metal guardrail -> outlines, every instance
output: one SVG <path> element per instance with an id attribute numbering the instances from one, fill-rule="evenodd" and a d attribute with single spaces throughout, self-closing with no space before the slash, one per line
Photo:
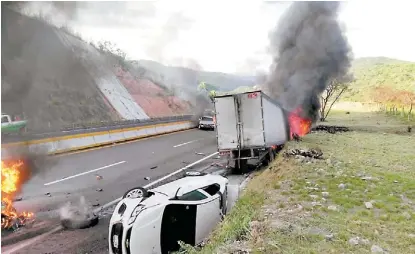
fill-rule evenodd
<path id="1" fill-rule="evenodd" d="M 21 142 L 40 139 L 73 135 L 77 134 L 81 134 L 104 131 L 143 126 L 156 124 L 177 122 L 182 121 L 188 121 L 193 119 L 194 115 L 183 115 L 179 116 L 173 116 L 156 118 L 152 118 L 144 120 L 134 119 L 136 120 L 130 120 L 110 122 L 85 123 L 83 124 L 73 124 L 72 126 L 68 126 L 64 127 L 59 130 L 55 131 L 31 132 L 27 132 L 22 134 L 2 135 L 2 144 L 8 143 Z"/>

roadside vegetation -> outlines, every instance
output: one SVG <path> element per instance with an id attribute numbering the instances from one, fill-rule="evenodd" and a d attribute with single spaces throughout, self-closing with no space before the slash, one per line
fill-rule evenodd
<path id="1" fill-rule="evenodd" d="M 415 137 L 414 132 L 409 132 L 399 119 L 380 113 L 333 112 L 327 124 L 348 126 L 352 131 L 340 133 L 315 132 L 308 135 L 300 142 L 290 142 L 281 154 L 292 149 L 318 149 L 322 151 L 324 159 L 317 159 L 279 156 L 274 163 L 253 178 L 234 208 L 212 235 L 210 240 L 203 249 L 185 247 L 185 253 L 339 253 L 415 253 Z"/>
<path id="2" fill-rule="evenodd" d="M 352 70 L 355 80 L 350 84 L 349 88 L 340 99 L 344 101 L 361 102 L 377 104 L 380 109 L 390 114 L 410 121 L 415 118 L 415 63 L 385 58 L 364 58 L 356 60 L 353 64 Z"/>

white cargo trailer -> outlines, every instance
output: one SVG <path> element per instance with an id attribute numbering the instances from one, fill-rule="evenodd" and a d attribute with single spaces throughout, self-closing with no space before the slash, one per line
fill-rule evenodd
<path id="1" fill-rule="evenodd" d="M 230 161 L 235 161 L 235 168 L 238 172 L 246 170 L 248 159 L 259 159 L 261 162 L 264 158 L 268 162 L 274 159 L 276 153 L 289 138 L 289 125 L 286 113 L 279 104 L 260 91 L 254 91 L 242 93 L 215 96 L 214 100 L 216 129 L 218 149 L 221 156 L 228 156 Z"/>

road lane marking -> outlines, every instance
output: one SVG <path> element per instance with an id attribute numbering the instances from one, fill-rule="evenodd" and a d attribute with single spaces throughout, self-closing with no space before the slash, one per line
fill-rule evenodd
<path id="1" fill-rule="evenodd" d="M 144 188 L 148 188 L 166 179 L 183 171 L 189 168 L 206 160 L 218 154 L 218 152 L 215 152 L 199 160 L 194 162 L 167 175 L 159 179 L 144 186 L 142 187 Z M 94 210 L 94 213 L 97 213 L 108 208 L 109 207 L 119 202 L 122 198 L 123 197 L 120 197 Z"/>
<path id="2" fill-rule="evenodd" d="M 201 139 L 196 139 L 198 140 L 194 140 L 183 143 L 173 146 L 175 148 L 185 145 L 193 143 L 198 141 Z"/>
<path id="3" fill-rule="evenodd" d="M 60 182 L 64 181 L 77 177 L 91 173 L 104 169 L 115 166 L 121 164 L 125 163 L 127 161 L 122 161 L 108 165 L 95 169 L 91 170 L 81 173 L 71 176 L 67 177 L 57 180 L 47 183 L 43 184 L 46 186 L 54 184 Z"/>

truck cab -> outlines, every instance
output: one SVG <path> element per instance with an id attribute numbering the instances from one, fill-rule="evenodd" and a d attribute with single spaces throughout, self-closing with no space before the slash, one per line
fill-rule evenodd
<path id="1" fill-rule="evenodd" d="M 11 116 L 10 115 L 2 114 L 1 117 L 1 130 L 2 134 L 21 133 L 25 132 L 27 121 L 23 120 L 19 121 L 13 121 Z"/>

